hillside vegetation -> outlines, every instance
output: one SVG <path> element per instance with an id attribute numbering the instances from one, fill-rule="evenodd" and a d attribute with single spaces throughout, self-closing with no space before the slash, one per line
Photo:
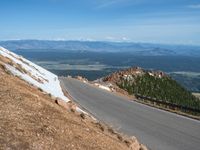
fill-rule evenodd
<path id="1" fill-rule="evenodd" d="M 146 71 L 142 69 L 138 68 L 134 68 L 119 72 L 105 78 L 104 80 L 108 80 L 113 81 L 117 84 L 116 85 L 125 90 L 130 94 L 133 94 L 141 97 L 163 102 L 193 109 L 200 110 L 200 101 L 196 97 L 192 95 L 192 93 L 188 91 L 179 84 L 169 76 L 162 72 L 150 71 Z"/>

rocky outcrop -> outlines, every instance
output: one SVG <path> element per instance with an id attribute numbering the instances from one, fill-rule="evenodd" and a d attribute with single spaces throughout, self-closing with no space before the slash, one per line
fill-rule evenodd
<path id="1" fill-rule="evenodd" d="M 109 75 L 104 78 L 103 79 L 104 82 L 108 82 L 115 83 L 119 82 L 121 79 L 125 79 L 132 80 L 133 77 L 141 76 L 145 74 L 146 73 L 147 73 L 152 76 L 156 77 L 161 78 L 165 76 L 167 76 L 164 72 L 160 71 L 145 70 L 139 67 L 131 67 L 133 68 L 129 68 L 125 70 L 115 72 L 115 73 Z"/>

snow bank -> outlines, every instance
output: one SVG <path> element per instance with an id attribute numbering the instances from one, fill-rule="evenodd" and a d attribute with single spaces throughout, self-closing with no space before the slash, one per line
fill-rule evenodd
<path id="1" fill-rule="evenodd" d="M 25 73 L 20 71 L 16 68 L 13 66 L 9 64 L 5 64 L 6 67 L 12 74 L 17 76 L 21 78 L 31 84 L 32 84 L 37 87 L 48 93 L 49 93 L 55 97 L 58 97 L 66 101 L 66 102 L 70 100 L 64 95 L 64 94 L 60 85 L 60 81 L 58 80 L 58 76 L 35 64 L 30 61 L 29 61 L 21 56 L 16 55 L 15 53 L 11 52 L 6 49 L 2 47 L 0 47 L 0 55 L 1 55 L 8 58 L 21 67 L 27 72 Z"/>
<path id="2" fill-rule="evenodd" d="M 101 85 L 101 84 L 96 83 L 93 85 L 97 86 L 102 89 L 109 91 L 111 91 L 111 89 L 109 87 Z"/>
<path id="3" fill-rule="evenodd" d="M 76 107 L 76 111 L 80 113 L 83 113 L 87 115 L 89 114 L 85 111 L 84 111 L 78 107 Z"/>

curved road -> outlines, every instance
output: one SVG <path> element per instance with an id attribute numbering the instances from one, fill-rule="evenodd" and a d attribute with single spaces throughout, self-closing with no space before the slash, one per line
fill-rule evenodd
<path id="1" fill-rule="evenodd" d="M 141 104 L 128 100 L 125 98 L 95 87 L 72 78 L 60 78 L 63 85 L 73 98 L 74 100 L 91 113 L 98 119 L 108 124 L 119 131 L 126 134 L 135 136 L 151 150 L 200 150 L 200 122 L 198 121 L 181 116 L 157 109 Z"/>

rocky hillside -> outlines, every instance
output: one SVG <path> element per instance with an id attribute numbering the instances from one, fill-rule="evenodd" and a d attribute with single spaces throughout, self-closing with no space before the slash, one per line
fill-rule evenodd
<path id="1" fill-rule="evenodd" d="M 92 149 L 103 150 L 101 149 L 124 150 L 140 150 L 144 147 L 138 142 L 136 138 L 128 138 L 117 133 L 107 126 L 102 124 L 81 112 L 77 112 L 72 102 L 67 100 L 61 91 L 56 76 L 47 71 L 45 71 L 41 68 L 22 58 L 2 48 L 0 50 L 0 149 L 31 149 L 35 150 L 64 149 L 77 150 Z M 51 92 L 56 86 L 58 93 Z M 23 64 L 21 62 L 27 62 L 27 65 Z M 63 97 L 63 101 L 59 99 Z M 53 87 L 54 83 L 55 87 Z"/>
<path id="2" fill-rule="evenodd" d="M 121 79 L 126 79 L 130 80 L 135 77 L 142 76 L 146 73 L 148 73 L 150 75 L 158 78 L 167 77 L 167 76 L 164 72 L 160 71 L 148 71 L 143 69 L 139 67 L 133 67 L 131 68 L 127 68 L 129 69 L 119 71 L 105 77 L 103 80 L 107 82 L 107 81 L 115 83 L 117 83 L 121 81 Z"/>
<path id="3" fill-rule="evenodd" d="M 116 85 L 120 88 L 126 91 L 130 94 L 134 94 L 134 95 L 146 98 L 164 102 L 180 106 L 187 107 L 194 109 L 200 109 L 200 101 L 188 91 L 185 89 L 179 84 L 165 73 L 161 71 L 150 71 L 137 67 L 133 68 L 130 68 L 126 70 L 116 72 L 108 76 L 103 79 L 104 82 L 109 82 Z"/>

